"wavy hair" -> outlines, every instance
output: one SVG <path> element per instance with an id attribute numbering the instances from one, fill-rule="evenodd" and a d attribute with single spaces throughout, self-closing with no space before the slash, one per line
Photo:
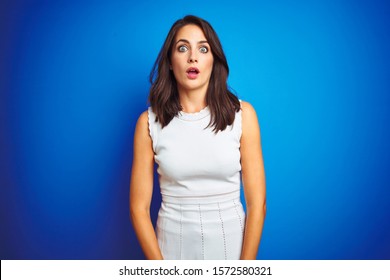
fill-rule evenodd
<path id="1" fill-rule="evenodd" d="M 233 124 L 236 112 L 240 111 L 240 103 L 236 95 L 232 93 L 227 84 L 227 79 L 229 72 L 228 64 L 219 39 L 216 33 L 210 24 L 206 21 L 198 17 L 192 15 L 188 15 L 183 18 L 176 21 L 172 26 L 161 49 L 150 73 L 149 79 L 151 84 L 148 100 L 153 111 L 156 115 L 156 119 L 163 127 L 167 126 L 170 122 L 182 109 L 179 98 L 177 83 L 173 73 L 170 69 L 171 55 L 176 35 L 182 27 L 191 24 L 198 26 L 203 32 L 210 46 L 214 60 L 213 67 L 206 95 L 206 102 L 210 110 L 211 118 L 208 127 L 212 126 L 215 133 L 225 130 L 227 126 Z"/>

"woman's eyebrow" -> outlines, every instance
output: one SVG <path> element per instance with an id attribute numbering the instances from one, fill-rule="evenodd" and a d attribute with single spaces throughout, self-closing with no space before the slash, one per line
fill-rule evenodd
<path id="1" fill-rule="evenodd" d="M 190 44 L 190 42 L 188 40 L 184 39 L 179 39 L 176 43 L 175 45 L 179 43 L 180 42 L 184 42 L 188 44 Z M 201 44 L 208 43 L 207 40 L 202 40 L 197 43 L 197 44 Z"/>

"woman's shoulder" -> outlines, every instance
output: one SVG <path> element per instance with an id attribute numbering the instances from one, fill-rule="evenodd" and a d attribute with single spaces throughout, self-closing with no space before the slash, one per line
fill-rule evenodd
<path id="1" fill-rule="evenodd" d="M 136 133 L 143 135 L 143 137 L 150 139 L 156 144 L 157 140 L 159 134 L 161 130 L 161 126 L 159 122 L 157 121 L 156 120 L 156 116 L 154 112 L 152 110 L 150 106 L 148 109 L 141 113 L 138 119 L 136 127 Z"/>
<path id="2" fill-rule="evenodd" d="M 143 154 L 142 155 L 142 157 L 150 155 L 153 155 L 152 146 L 152 140 L 150 136 L 149 130 L 148 115 L 148 111 L 146 110 L 139 115 L 136 125 L 134 135 L 134 151 L 139 155 Z"/>
<path id="3" fill-rule="evenodd" d="M 247 116 L 249 118 L 256 116 L 256 112 L 254 108 L 250 103 L 246 101 L 240 100 L 241 106 L 241 110 L 243 115 Z"/>
<path id="4" fill-rule="evenodd" d="M 259 126 L 256 112 L 254 107 L 248 102 L 240 100 L 241 106 L 242 117 L 242 121 L 243 131 L 246 131 L 254 129 Z"/>
<path id="5" fill-rule="evenodd" d="M 148 125 L 149 115 L 148 110 L 146 110 L 142 112 L 138 118 L 137 123 L 137 125 L 139 125 L 143 126 Z"/>

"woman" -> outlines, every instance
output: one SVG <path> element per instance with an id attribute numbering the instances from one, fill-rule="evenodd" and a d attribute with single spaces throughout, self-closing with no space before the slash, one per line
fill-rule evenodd
<path id="1" fill-rule="evenodd" d="M 249 103 L 239 101 L 235 95 L 230 92 L 227 86 L 228 66 L 222 47 L 216 33 L 208 22 L 195 16 L 186 16 L 173 24 L 155 63 L 150 76 L 151 84 L 149 99 L 151 106 L 148 110 L 142 113 L 137 122 L 134 139 L 134 154 L 130 192 L 130 209 L 133 225 L 143 251 L 147 259 L 256 259 L 265 216 L 265 179 L 260 141 L 260 131 L 255 111 Z M 162 199 L 155 232 L 149 214 L 153 185 L 153 170 L 154 162 L 158 163 L 158 169 Z M 243 182 L 247 213 L 246 217 L 240 200 L 240 189 L 241 177 Z"/>

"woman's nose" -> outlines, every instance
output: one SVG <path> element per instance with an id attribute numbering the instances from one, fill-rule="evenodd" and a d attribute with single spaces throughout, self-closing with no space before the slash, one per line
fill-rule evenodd
<path id="1" fill-rule="evenodd" d="M 188 63 L 191 63 L 198 62 L 196 55 L 194 51 L 190 51 L 189 54 Z"/>

